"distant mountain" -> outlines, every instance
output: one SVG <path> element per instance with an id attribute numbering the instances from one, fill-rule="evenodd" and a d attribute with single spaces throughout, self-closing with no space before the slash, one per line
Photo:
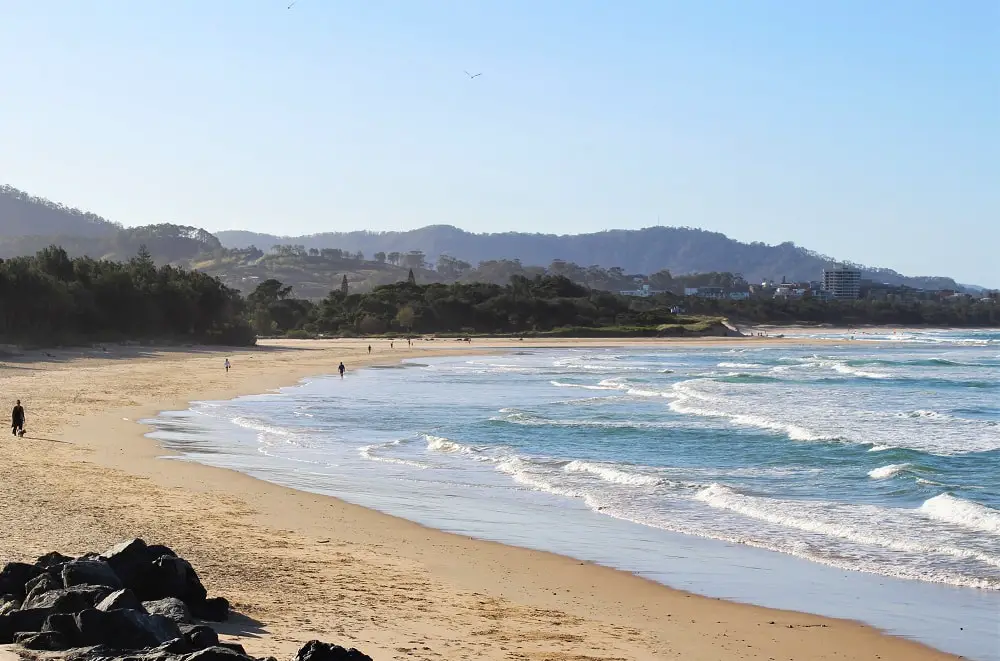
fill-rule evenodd
<path id="1" fill-rule="evenodd" d="M 286 237 L 242 231 L 220 231 L 215 234 L 226 248 L 245 248 L 252 245 L 265 250 L 279 244 L 301 245 L 308 249 L 338 248 L 352 252 L 360 251 L 369 256 L 379 252 L 407 252 L 420 249 L 432 263 L 443 254 L 474 263 L 487 260 L 516 259 L 527 265 L 548 265 L 557 259 L 585 266 L 622 267 L 626 272 L 650 274 L 665 268 L 675 274 L 700 273 L 718 271 L 740 273 L 750 281 L 787 278 L 793 281 L 819 280 L 823 270 L 840 262 L 787 242 L 777 245 L 738 242 L 720 233 L 691 228 L 653 227 L 637 230 L 614 230 L 590 234 L 564 235 L 517 233 L 474 234 L 451 226 L 436 225 L 405 232 L 370 232 L 326 233 L 295 237 Z M 862 267 L 865 277 L 881 282 L 927 289 L 956 289 L 960 287 L 953 279 L 945 277 L 907 277 L 889 269 Z"/>
<path id="2" fill-rule="evenodd" d="M 94 214 L 55 203 L 43 198 L 36 197 L 8 185 L 0 185 L 0 237 L 12 237 L 34 235 L 90 237 L 101 237 L 111 235 L 121 229 L 121 225 L 114 223 Z"/>
<path id="3" fill-rule="evenodd" d="M 215 236 L 199 228 L 166 224 L 127 228 L 96 215 L 49 201 L 9 186 L 0 186 L 0 259 L 32 254 L 50 245 L 60 245 L 72 256 L 89 256 L 95 258 L 126 259 L 135 255 L 144 244 L 159 263 L 179 262 L 221 249 L 221 245 Z"/>
<path id="4" fill-rule="evenodd" d="M 764 279 L 815 280 L 836 261 L 788 242 L 777 245 L 738 242 L 720 233 L 688 228 L 662 227 L 572 235 L 513 233 L 475 234 L 447 225 L 430 226 L 407 232 L 369 232 L 327 233 L 298 237 L 286 237 L 242 231 L 222 231 L 214 235 L 199 228 L 169 224 L 127 228 L 96 215 L 36 197 L 10 186 L 0 186 L 0 258 L 31 254 L 53 243 L 64 247 L 70 255 L 123 259 L 133 256 L 144 244 L 159 263 L 189 263 L 207 258 L 221 259 L 224 248 L 245 248 L 253 245 L 265 251 L 278 244 L 303 246 L 307 249 L 336 249 L 373 258 L 377 253 L 408 253 L 421 250 L 431 265 L 443 254 L 475 264 L 497 260 L 518 260 L 525 266 L 548 266 L 557 259 L 583 266 L 620 267 L 627 273 L 651 274 L 665 269 L 677 275 L 713 272 L 739 273 L 752 282 Z M 969 289 L 946 277 L 908 277 L 888 269 L 861 267 L 866 277 L 880 282 L 929 289 Z"/>

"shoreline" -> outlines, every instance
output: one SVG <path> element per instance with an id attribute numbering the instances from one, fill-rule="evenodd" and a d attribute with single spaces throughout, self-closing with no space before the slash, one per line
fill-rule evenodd
<path id="1" fill-rule="evenodd" d="M 143 362 L 114 366 L 115 358 L 96 358 L 100 366 L 68 364 L 85 382 L 96 386 L 105 367 L 137 391 L 136 377 L 152 378 L 169 391 L 121 406 L 86 406 L 89 416 L 32 434 L 32 397 L 22 397 L 29 406 L 29 436 L 4 469 L 37 478 L 60 471 L 82 479 L 42 479 L 42 485 L 64 494 L 32 494 L 45 505 L 70 500 L 70 515 L 55 531 L 38 522 L 52 516 L 26 498 L 22 503 L 29 512 L 14 520 L 10 537 L 0 541 L 0 554 L 5 560 L 59 548 L 65 551 L 104 547 L 93 538 L 139 534 L 150 540 L 171 544 L 204 569 L 203 579 L 213 592 L 229 597 L 238 611 L 249 615 L 223 627 L 255 654 L 284 653 L 313 636 L 360 647 L 375 658 L 470 653 L 491 658 L 569 656 L 573 657 L 668 658 L 678 653 L 706 658 L 752 658 L 757 653 L 804 658 L 954 659 L 958 657 L 851 622 L 692 595 L 622 571 L 551 554 L 443 532 L 330 497 L 290 489 L 231 470 L 160 458 L 168 454 L 137 422 L 165 411 L 187 409 L 192 401 L 224 399 L 260 393 L 333 372 L 337 361 L 350 355 L 348 366 L 394 363 L 419 356 L 491 353 L 542 346 L 733 345 L 813 342 L 731 338 L 629 341 L 540 341 L 424 342 L 412 350 L 379 351 L 371 360 L 360 354 L 369 341 L 286 341 L 251 350 L 165 351 L 148 357 L 122 356 Z M 116 485 L 113 502 L 94 509 L 93 499 Z M 229 355 L 235 370 L 229 377 L 220 375 L 222 357 Z M 171 366 L 194 373 L 199 378 L 168 377 Z M 30 442 L 46 430 L 45 448 Z M 82 530 L 81 514 L 92 525 Z M 293 604 L 290 593 L 306 603 Z"/>

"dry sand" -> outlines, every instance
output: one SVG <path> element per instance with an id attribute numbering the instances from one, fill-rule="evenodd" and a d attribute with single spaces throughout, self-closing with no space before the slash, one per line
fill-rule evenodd
<path id="1" fill-rule="evenodd" d="M 466 351 L 576 344 L 609 345 L 608 341 L 474 342 L 469 346 L 445 339 L 390 351 L 386 341 L 373 342 L 375 356 L 367 357 L 367 341 L 266 342 L 254 350 L 222 351 L 209 349 L 157 350 L 134 348 L 36 352 L 0 357 L 0 399 L 8 408 L 19 397 L 26 406 L 28 438 L 18 440 L 0 433 L 0 561 L 32 558 L 51 549 L 71 553 L 103 549 L 120 540 L 136 536 L 171 546 L 194 563 L 211 594 L 228 597 L 240 614 L 222 628 L 254 654 L 284 657 L 312 637 L 359 648 L 376 659 L 714 659 L 808 660 L 878 659 L 916 661 L 956 658 L 856 623 L 726 602 L 673 590 L 626 573 L 566 558 L 440 532 L 331 498 L 283 488 L 230 471 L 167 459 L 135 421 L 164 410 L 184 409 L 193 399 L 224 399 L 293 384 L 304 376 L 333 373 L 340 359 L 351 368 L 462 347 Z M 782 340 L 669 340 L 671 344 L 778 342 Z M 228 375 L 221 369 L 225 356 L 235 365 Z"/>

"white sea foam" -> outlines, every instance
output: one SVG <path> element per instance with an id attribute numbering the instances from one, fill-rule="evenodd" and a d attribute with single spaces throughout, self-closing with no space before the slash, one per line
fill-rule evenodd
<path id="1" fill-rule="evenodd" d="M 764 365 L 757 363 L 729 362 L 720 362 L 717 366 L 721 368 L 736 369 L 750 369 L 764 367 Z"/>
<path id="2" fill-rule="evenodd" d="M 933 519 L 944 522 L 1000 536 L 1000 511 L 975 502 L 955 497 L 945 493 L 929 499 L 921 505 L 920 511 Z"/>
<path id="3" fill-rule="evenodd" d="M 900 464 L 891 464 L 873 469 L 868 472 L 868 476 L 873 479 L 880 480 L 890 478 L 902 472 L 911 466 L 909 463 L 902 463 Z"/>
<path id="4" fill-rule="evenodd" d="M 427 449 L 433 451 L 445 453 L 451 453 L 470 454 L 475 451 L 472 447 L 458 443 L 446 438 L 430 435 L 423 435 L 427 443 Z"/>
<path id="5" fill-rule="evenodd" d="M 693 381 L 675 383 L 673 387 L 678 398 L 669 404 L 670 408 L 678 413 L 711 417 L 725 418 L 738 425 L 754 427 L 784 433 L 792 440 L 805 441 L 834 440 L 836 438 L 815 432 L 793 423 L 776 421 L 758 415 L 730 412 L 718 406 L 721 402 L 719 398 L 692 388 Z M 699 405 L 690 405 L 689 400 L 696 400 Z"/>
<path id="6" fill-rule="evenodd" d="M 431 465 L 420 462 L 401 458 L 382 456 L 376 453 L 380 451 L 384 451 L 390 448 L 399 446 L 402 442 L 402 438 L 388 442 L 368 445 L 358 448 L 359 455 L 366 460 L 384 463 L 402 465 L 420 469 L 426 469 L 431 467 Z"/>
<path id="7" fill-rule="evenodd" d="M 818 534 L 863 545 L 876 546 L 898 552 L 942 555 L 979 561 L 1000 568 L 1000 553 L 987 553 L 977 549 L 961 548 L 931 534 L 915 535 L 899 532 L 901 525 L 886 525 L 886 519 L 908 519 L 911 510 L 893 510 L 870 505 L 838 505 L 834 503 L 814 501 L 789 501 L 743 494 L 721 484 L 714 483 L 697 493 L 696 498 L 712 507 L 727 510 L 786 528 Z"/>
<path id="8" fill-rule="evenodd" d="M 652 475 L 629 471 L 607 464 L 576 460 L 564 465 L 563 470 L 568 473 L 587 473 L 598 477 L 605 481 L 618 484 L 633 486 L 654 486 L 661 483 L 661 479 Z"/>
<path id="9" fill-rule="evenodd" d="M 932 410 L 919 409 L 914 411 L 898 414 L 900 417 L 915 418 L 921 418 L 943 420 L 953 419 L 953 417 L 947 414 L 940 413 Z"/>
<path id="10" fill-rule="evenodd" d="M 881 444 L 876 444 L 867 451 L 870 452 L 879 452 L 891 450 L 896 449 L 894 446 Z"/>
<path id="11" fill-rule="evenodd" d="M 591 390 L 619 390 L 620 388 L 614 385 L 601 385 L 581 384 L 558 381 L 559 380 L 553 380 L 549 383 L 555 387 L 570 388 L 577 388 Z"/>

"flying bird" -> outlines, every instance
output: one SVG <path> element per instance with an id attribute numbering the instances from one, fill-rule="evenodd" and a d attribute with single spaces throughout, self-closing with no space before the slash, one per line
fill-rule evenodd
<path id="1" fill-rule="evenodd" d="M 473 79 L 477 77 L 482 75 L 482 73 L 471 74 L 467 71 L 465 71 L 466 75 L 471 79 Z"/>
<path id="2" fill-rule="evenodd" d="M 296 3 L 297 0 L 293 0 L 288 6 L 287 9 L 291 9 Z"/>

